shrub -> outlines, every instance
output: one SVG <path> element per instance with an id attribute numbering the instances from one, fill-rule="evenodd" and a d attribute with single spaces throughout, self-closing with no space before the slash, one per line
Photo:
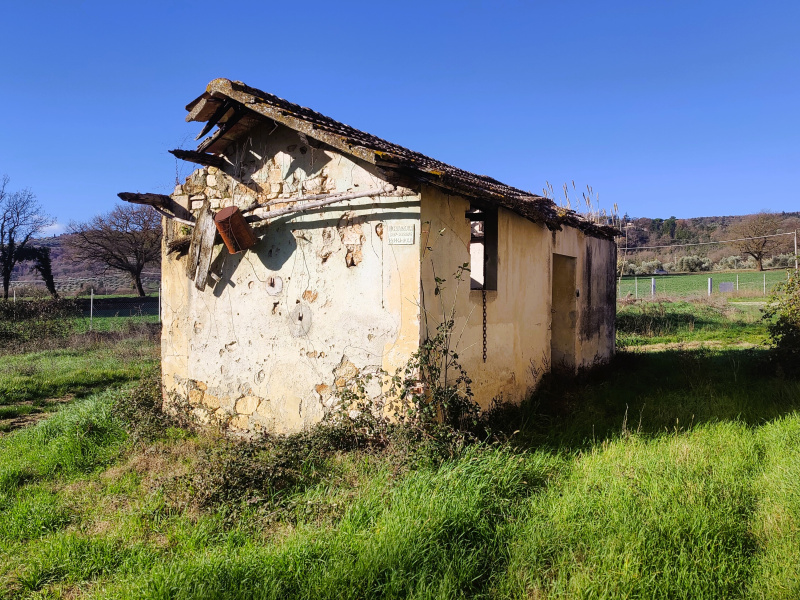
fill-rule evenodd
<path id="1" fill-rule="evenodd" d="M 787 281 L 779 284 L 775 287 L 767 303 L 767 307 L 764 311 L 764 317 L 768 322 L 768 332 L 775 351 L 775 355 L 780 364 L 788 367 L 795 366 L 800 362 L 800 275 L 796 271 L 791 273 Z M 786 369 L 792 372 L 796 369 Z"/>
<path id="2" fill-rule="evenodd" d="M 711 260 L 709 258 L 692 255 L 681 257 L 674 262 L 675 270 L 681 272 L 693 272 L 710 271 L 712 266 Z"/>
<path id="3" fill-rule="evenodd" d="M 763 262 L 763 266 L 769 268 L 794 268 L 795 262 L 795 256 L 792 254 L 781 254 L 767 259 Z"/>
<path id="4" fill-rule="evenodd" d="M 741 256 L 732 255 L 731 256 L 723 257 L 715 266 L 714 264 L 714 269 L 721 270 L 743 268 L 747 261 L 742 260 Z"/>
<path id="5" fill-rule="evenodd" d="M 67 299 L 39 299 L 35 300 L 0 301 L 0 345 L 32 341 L 38 339 L 57 337 L 65 338 L 74 331 L 75 324 L 75 318 L 81 314 L 80 307 L 76 301 Z"/>

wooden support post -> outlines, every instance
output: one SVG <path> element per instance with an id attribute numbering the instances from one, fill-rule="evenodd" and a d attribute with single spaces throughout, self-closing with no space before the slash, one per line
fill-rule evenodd
<path id="1" fill-rule="evenodd" d="M 651 278 L 651 298 L 654 298 L 656 293 L 656 282 L 655 277 Z"/>
<path id="2" fill-rule="evenodd" d="M 713 285 L 713 279 L 714 278 L 710 277 L 708 279 L 708 295 L 709 297 L 712 295 Z"/>

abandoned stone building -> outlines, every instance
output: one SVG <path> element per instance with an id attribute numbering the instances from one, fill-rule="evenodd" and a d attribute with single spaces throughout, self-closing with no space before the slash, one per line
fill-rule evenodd
<path id="1" fill-rule="evenodd" d="M 556 364 L 572 370 L 610 359 L 614 351 L 615 281 L 616 248 L 612 228 L 596 225 L 546 199 L 426 157 L 239 82 L 217 78 L 188 107 L 187 121 L 205 122 L 198 150 L 173 150 L 173 155 L 201 166 L 169 195 L 120 193 L 124 200 L 149 204 L 165 216 L 162 270 L 162 362 L 165 402 L 191 412 L 200 422 L 215 423 L 233 432 L 295 432 L 320 420 L 335 401 L 336 391 L 361 373 L 382 369 L 391 374 L 404 365 L 446 311 L 455 314 L 454 337 L 461 363 L 470 375 L 475 398 L 484 408 L 494 400 L 519 401 L 532 391 L 541 375 Z M 464 264 L 471 270 L 457 277 Z"/>

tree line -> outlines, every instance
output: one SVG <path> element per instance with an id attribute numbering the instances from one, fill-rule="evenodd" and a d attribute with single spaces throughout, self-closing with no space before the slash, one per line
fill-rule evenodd
<path id="1" fill-rule="evenodd" d="M 673 216 L 666 219 L 658 218 L 623 218 L 622 235 L 618 240 L 620 248 L 620 259 L 629 262 L 675 264 L 686 258 L 699 258 L 710 264 L 725 264 L 738 257 L 740 264 L 749 260 L 758 271 L 763 270 L 768 259 L 774 262 L 775 256 L 794 255 L 794 238 L 791 234 L 800 227 L 800 213 L 778 213 L 762 211 L 752 215 L 721 217 L 705 217 L 689 219 L 677 219 Z M 723 244 L 708 244 L 724 240 L 736 240 Z"/>

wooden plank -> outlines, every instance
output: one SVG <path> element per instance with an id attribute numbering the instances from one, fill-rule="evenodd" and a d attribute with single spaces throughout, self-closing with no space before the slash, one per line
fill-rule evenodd
<path id="1" fill-rule="evenodd" d="M 259 119 L 245 116 L 229 129 L 225 128 L 225 123 L 213 135 L 208 137 L 198 146 L 198 150 L 210 153 L 221 154 L 233 143 L 247 135 L 251 128 L 260 123 Z"/>
<path id="2" fill-rule="evenodd" d="M 194 280 L 196 275 L 198 265 L 200 260 L 200 256 L 204 238 L 207 237 L 207 231 L 210 226 L 215 232 L 216 230 L 210 208 L 210 203 L 207 199 L 203 204 L 200 210 L 197 218 L 196 225 L 193 231 L 188 253 L 188 258 L 186 266 L 186 273 L 190 280 Z"/>
<path id="3" fill-rule="evenodd" d="M 214 112 L 221 104 L 223 101 L 215 98 L 201 98 L 190 110 L 186 117 L 186 121 L 190 122 L 194 121 L 203 122 L 208 120 Z"/>
<path id="4" fill-rule="evenodd" d="M 233 106 L 233 102 L 226 99 L 214 112 L 210 117 L 201 131 L 194 140 L 198 140 L 205 136 L 220 120 Z"/>
<path id="5" fill-rule="evenodd" d="M 198 224 L 195 228 L 195 232 L 200 231 L 198 258 L 196 271 L 194 279 L 195 287 L 202 292 L 205 289 L 211 264 L 215 238 L 217 234 L 217 229 L 214 223 L 214 214 L 210 209 L 205 212 L 205 220 L 201 223 L 198 217 Z M 204 207 L 207 202 L 205 200 Z"/>

